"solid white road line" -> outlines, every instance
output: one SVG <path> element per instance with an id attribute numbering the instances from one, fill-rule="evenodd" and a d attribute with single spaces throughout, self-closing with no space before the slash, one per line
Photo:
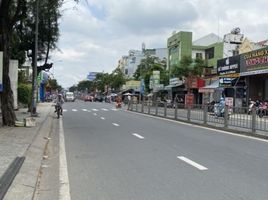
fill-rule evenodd
<path id="1" fill-rule="evenodd" d="M 67 112 L 67 110 L 65 109 L 63 109 L 63 112 Z"/>
<path id="2" fill-rule="evenodd" d="M 205 167 L 187 158 L 182 156 L 177 156 L 177 158 L 185 162 L 190 165 L 192 165 L 192 166 L 197 168 L 198 169 L 202 171 L 207 170 L 209 169 Z"/>
<path id="3" fill-rule="evenodd" d="M 103 108 L 100 110 L 107 111 L 108 111 L 108 109 Z"/>
<path id="4" fill-rule="evenodd" d="M 97 116 L 97 113 L 92 114 L 95 116 Z"/>
<path id="5" fill-rule="evenodd" d="M 71 200 L 70 191 L 69 181 L 67 165 L 66 152 L 65 147 L 64 134 L 62 122 L 62 117 L 59 122 L 60 127 L 59 128 L 59 141 L 60 145 L 59 150 L 60 155 L 59 166 L 59 180 L 60 184 L 59 193 L 59 200 Z"/>
<path id="6" fill-rule="evenodd" d="M 73 112 L 77 112 L 77 109 L 72 109 Z"/>
<path id="7" fill-rule="evenodd" d="M 105 120 L 105 118 L 103 117 L 100 118 L 103 120 Z"/>
<path id="8" fill-rule="evenodd" d="M 81 109 L 86 112 L 88 110 L 86 109 Z"/>
<path id="9" fill-rule="evenodd" d="M 98 111 L 98 109 L 91 109 L 94 111 Z"/>
<path id="10" fill-rule="evenodd" d="M 119 126 L 119 124 L 113 123 L 111 123 L 115 126 Z"/>
<path id="11" fill-rule="evenodd" d="M 140 139 L 144 139 L 144 137 L 136 133 L 133 133 L 132 135 Z"/>

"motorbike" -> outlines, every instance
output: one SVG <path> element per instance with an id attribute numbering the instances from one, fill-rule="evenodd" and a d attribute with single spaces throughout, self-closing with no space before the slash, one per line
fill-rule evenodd
<path id="1" fill-rule="evenodd" d="M 61 113 L 61 107 L 58 105 L 55 106 L 57 117 L 59 120 Z"/>
<path id="2" fill-rule="evenodd" d="M 214 110 L 214 115 L 217 117 L 224 117 L 225 115 L 225 103 L 221 103 L 221 102 L 219 103 L 215 103 L 214 105 L 213 112 Z M 232 112 L 231 109 L 227 109 L 228 115 L 228 120 Z"/>
<path id="3" fill-rule="evenodd" d="M 259 109 L 258 107 L 257 115 L 261 118 L 264 116 L 268 115 L 268 102 L 263 102 L 265 103 L 260 104 Z"/>
<path id="4" fill-rule="evenodd" d="M 120 102 L 116 102 L 116 108 L 121 108 L 122 107 L 122 103 Z"/>
<path id="5" fill-rule="evenodd" d="M 248 114 L 251 114 L 254 106 L 256 106 L 256 102 L 254 101 L 250 101 L 249 107 L 248 110 Z"/>

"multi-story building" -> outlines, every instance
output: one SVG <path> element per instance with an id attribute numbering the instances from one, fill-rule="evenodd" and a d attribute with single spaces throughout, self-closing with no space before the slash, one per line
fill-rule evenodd
<path id="1" fill-rule="evenodd" d="M 177 33 L 175 31 L 173 34 L 167 41 L 168 53 L 168 58 L 167 63 L 170 70 L 173 66 L 178 66 L 182 57 L 187 56 L 191 57 L 192 59 L 201 58 L 205 60 L 205 66 L 204 77 L 209 79 L 206 79 L 206 85 L 212 84 L 212 81 L 217 79 L 217 61 L 222 58 L 228 57 L 239 54 L 239 47 L 241 46 L 243 39 L 243 34 L 241 34 L 239 28 L 235 28 L 229 33 L 225 35 L 223 39 L 216 35 L 217 34 L 212 33 L 194 41 L 192 41 L 192 32 L 186 32 L 182 31 Z M 202 103 L 202 94 L 198 94 L 198 88 L 203 85 L 194 84 L 196 85 L 192 88 L 196 94 L 195 103 Z M 172 88 L 173 97 L 174 97 L 174 93 L 178 92 L 177 90 Z"/>
<path id="2" fill-rule="evenodd" d="M 146 49 L 144 43 L 142 46 L 142 50 L 129 50 L 129 54 L 126 56 L 122 56 L 118 63 L 118 66 L 125 75 L 127 77 L 132 78 L 138 66 L 141 62 L 141 60 L 146 58 L 146 56 L 153 56 L 157 58 L 159 58 L 160 61 L 165 60 L 167 57 L 167 50 L 166 48 L 162 48 Z"/>

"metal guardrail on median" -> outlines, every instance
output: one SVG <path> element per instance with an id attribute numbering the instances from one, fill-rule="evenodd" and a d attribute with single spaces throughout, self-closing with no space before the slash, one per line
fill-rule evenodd
<path id="1" fill-rule="evenodd" d="M 143 113 L 172 119 L 185 121 L 203 124 L 218 127 L 233 129 L 241 129 L 245 130 L 249 132 L 256 133 L 257 130 L 267 132 L 268 130 L 268 112 L 263 112 L 263 117 L 259 113 L 260 111 L 253 108 L 252 113 L 248 114 L 248 107 L 234 107 L 230 108 L 226 106 L 223 108 L 217 108 L 216 106 L 198 105 L 194 105 L 187 107 L 183 104 L 176 104 L 172 105 L 165 102 L 153 101 L 143 101 L 139 104 L 136 102 L 132 102 L 129 108 L 130 110 Z"/>

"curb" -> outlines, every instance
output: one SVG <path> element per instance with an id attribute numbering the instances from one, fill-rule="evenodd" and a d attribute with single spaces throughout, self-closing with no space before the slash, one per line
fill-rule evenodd
<path id="1" fill-rule="evenodd" d="M 48 136 L 51 131 L 53 127 L 52 109 L 49 107 L 49 111 L 41 122 L 37 131 L 31 142 L 28 147 L 25 151 L 23 155 L 26 157 L 25 161 L 10 187 L 4 199 L 5 200 L 23 199 L 24 200 L 32 200 L 33 197 L 36 190 L 36 187 L 38 183 L 38 179 L 40 174 L 40 169 L 42 162 L 45 148 L 47 141 L 43 138 Z"/>

